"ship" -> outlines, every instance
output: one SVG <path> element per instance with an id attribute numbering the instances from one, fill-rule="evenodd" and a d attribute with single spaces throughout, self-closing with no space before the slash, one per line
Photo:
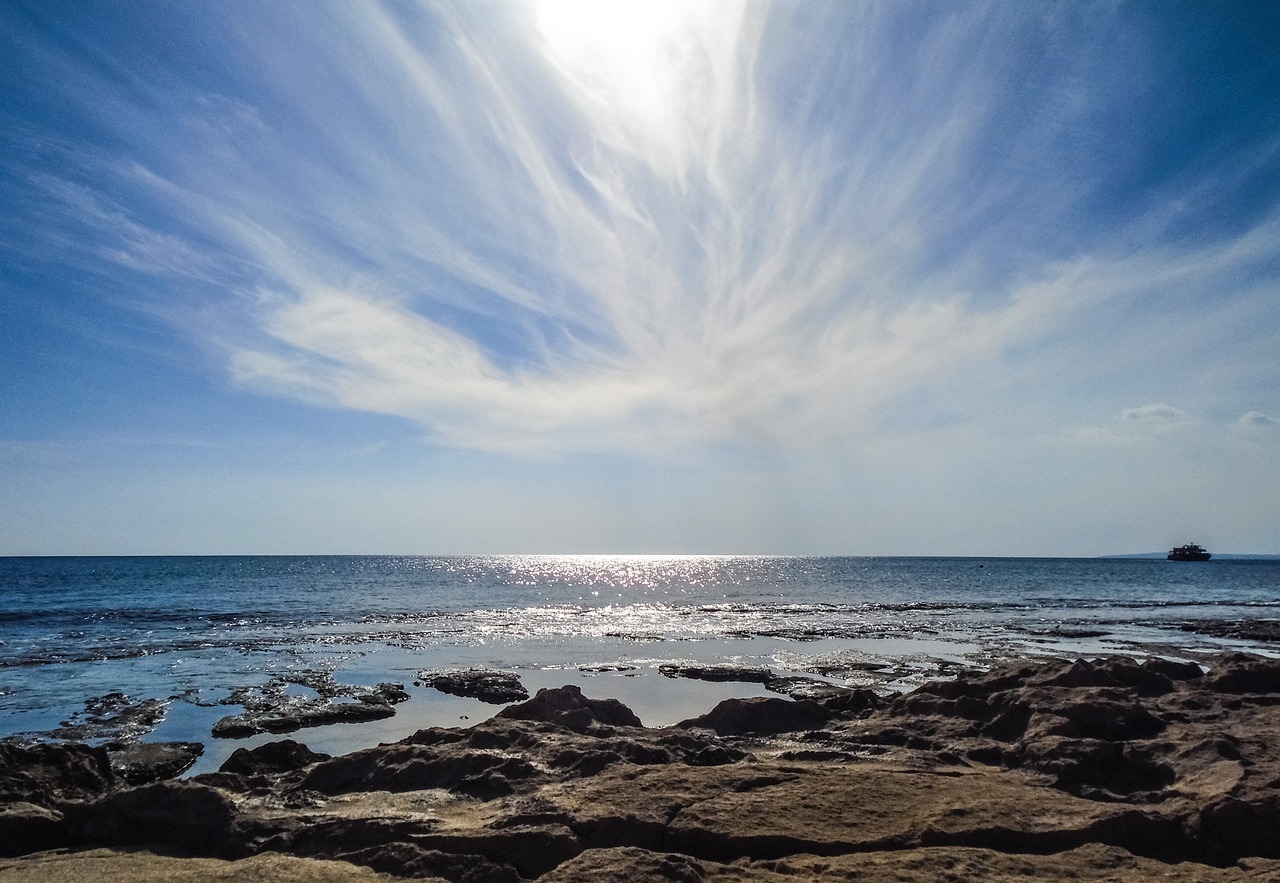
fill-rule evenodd
<path id="1" fill-rule="evenodd" d="M 1166 560 L 1175 561 L 1207 561 L 1211 559 L 1211 554 L 1197 544 L 1188 544 L 1174 548 L 1169 553 Z"/>

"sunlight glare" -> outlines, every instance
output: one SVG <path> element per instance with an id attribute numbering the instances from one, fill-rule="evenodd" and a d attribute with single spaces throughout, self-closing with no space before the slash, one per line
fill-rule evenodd
<path id="1" fill-rule="evenodd" d="M 679 28 L 685 19 L 689 3 L 678 0 L 545 0 L 538 5 L 538 26 L 551 51 L 557 55 L 598 55 L 601 59 L 620 56 L 631 59 L 652 53 L 661 42 Z"/>
<path id="2" fill-rule="evenodd" d="M 670 135 L 679 129 L 680 95 L 688 91 L 698 60 L 699 4 L 677 0 L 542 0 L 537 7 L 538 26 L 548 60 L 571 82 L 593 112 L 620 121 L 629 119 L 650 137 Z"/>

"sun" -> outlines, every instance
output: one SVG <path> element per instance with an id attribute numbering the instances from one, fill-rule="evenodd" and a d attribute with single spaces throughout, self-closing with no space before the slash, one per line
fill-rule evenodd
<path id="1" fill-rule="evenodd" d="M 705 7 L 691 0 L 542 0 L 536 6 L 540 42 L 547 61 L 562 75 L 568 93 L 577 99 L 603 131 L 646 145 L 641 152 L 657 156 L 665 151 L 651 142 L 669 142 L 680 137 L 682 116 L 694 79 L 690 74 L 699 62 L 700 12 Z"/>
<path id="2" fill-rule="evenodd" d="M 551 54 L 565 60 L 593 56 L 635 61 L 636 57 L 649 54 L 680 29 L 686 20 L 690 4 L 687 0 L 541 0 L 537 7 L 538 26 Z"/>

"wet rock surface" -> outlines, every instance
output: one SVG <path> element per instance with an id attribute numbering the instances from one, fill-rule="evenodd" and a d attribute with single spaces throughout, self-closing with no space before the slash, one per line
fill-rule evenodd
<path id="1" fill-rule="evenodd" d="M 74 714 L 47 734 L 49 738 L 72 741 L 86 741 L 98 739 L 107 739 L 124 742 L 136 740 L 152 730 L 166 715 L 169 701 L 152 698 L 138 700 L 118 691 L 85 700 L 84 710 Z"/>
<path id="2" fill-rule="evenodd" d="M 220 773 L 131 787 L 112 771 L 106 751 L 66 745 L 53 752 L 0 744 L 0 839 L 21 853 L 50 848 L 97 849 L 89 853 L 49 853 L 0 861 L 0 879 L 49 880 L 100 876 L 93 868 L 124 868 L 115 879 L 146 879 L 160 861 L 221 862 L 228 875 L 265 861 L 330 860 L 325 872 L 469 881 L 804 880 L 1280 880 L 1280 662 L 1236 653 L 1195 665 L 1164 660 L 1105 659 L 1006 664 L 931 684 L 899 697 L 838 701 L 773 698 L 732 701 L 674 727 L 645 729 L 621 702 L 586 697 L 574 687 L 547 691 L 469 729 L 430 728 L 396 743 L 329 759 L 287 740 L 234 755 Z M 174 849 L 196 857 L 180 860 L 157 855 Z"/>
<path id="3" fill-rule="evenodd" d="M 241 748 L 235 750 L 219 768 L 219 772 L 241 775 L 270 775 L 294 771 L 318 762 L 331 759 L 330 755 L 313 751 L 305 745 L 293 740 L 286 739 L 264 744 L 253 749 Z"/>
<path id="4" fill-rule="evenodd" d="M 776 677 L 770 668 L 730 664 L 690 664 L 664 663 L 659 666 L 660 674 L 670 678 L 686 678 L 717 682 L 740 682 L 765 684 Z"/>
<path id="5" fill-rule="evenodd" d="M 402 684 L 383 683 L 371 688 L 336 683 L 329 672 L 306 671 L 279 678 L 260 688 L 238 688 L 219 704 L 244 706 L 244 713 L 224 717 L 213 725 L 212 734 L 215 738 L 243 738 L 263 733 L 286 733 L 309 727 L 341 723 L 360 723 L 392 717 L 395 713 L 394 705 L 410 698 Z M 314 696 L 292 694 L 289 688 L 301 688 L 314 692 Z"/>
<path id="6" fill-rule="evenodd" d="M 504 704 L 523 701 L 529 698 L 528 692 L 522 685 L 518 676 L 511 672 L 481 669 L 439 671 L 425 670 L 418 673 L 418 683 L 448 694 L 477 699 L 490 704 Z"/>
<path id="7" fill-rule="evenodd" d="M 112 771 L 117 777 L 129 784 L 138 785 L 176 777 L 191 767 L 204 751 L 204 744 L 188 742 L 128 742 L 110 744 L 106 746 Z"/>

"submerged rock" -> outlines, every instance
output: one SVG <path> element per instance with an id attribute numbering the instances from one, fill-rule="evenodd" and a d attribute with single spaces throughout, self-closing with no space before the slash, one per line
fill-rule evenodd
<path id="1" fill-rule="evenodd" d="M 135 740 L 148 733 L 164 718 L 168 707 L 168 701 L 151 698 L 138 701 L 120 692 L 112 692 L 85 700 L 83 711 L 77 712 L 59 726 L 46 734 L 49 738 L 72 741 L 85 741 L 101 739 L 110 739 L 121 741 Z"/>
<path id="2" fill-rule="evenodd" d="M 685 678 L 717 682 L 741 682 L 766 684 L 777 677 L 770 668 L 732 664 L 687 664 L 667 663 L 659 665 L 660 674 L 670 678 Z"/>
<path id="3" fill-rule="evenodd" d="M 302 728 L 341 723 L 356 723 L 383 719 L 394 716 L 395 710 L 389 703 L 364 701 L 334 703 L 326 700 L 292 702 L 266 711 L 253 711 L 220 719 L 212 728 L 212 735 L 217 738 L 243 738 L 262 733 L 281 733 L 292 732 Z"/>
<path id="4" fill-rule="evenodd" d="M 238 688 L 221 704 L 240 704 L 246 709 L 244 713 L 223 718 L 213 725 L 212 735 L 217 738 L 242 738 L 263 733 L 285 733 L 304 728 L 339 723 L 358 723 L 388 718 L 395 715 L 394 704 L 406 701 L 409 697 L 402 684 L 382 683 L 373 688 L 337 684 L 327 672 L 303 672 L 276 680 L 257 690 Z M 308 687 L 318 693 L 316 698 L 289 695 L 285 690 L 289 684 Z"/>

